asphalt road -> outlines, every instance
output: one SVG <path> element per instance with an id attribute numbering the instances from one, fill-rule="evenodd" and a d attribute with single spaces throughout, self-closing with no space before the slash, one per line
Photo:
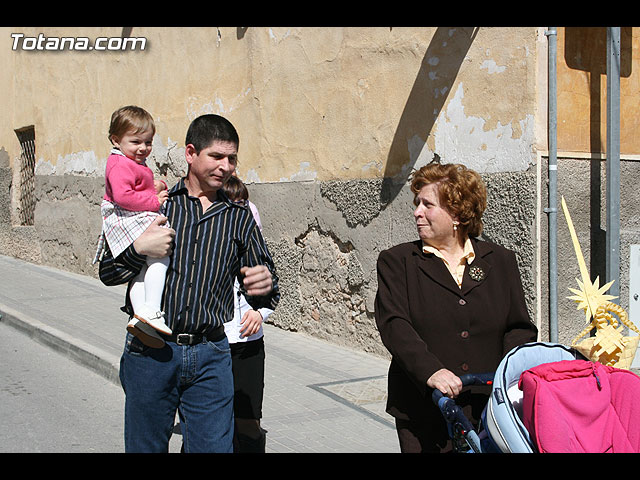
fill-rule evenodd
<path id="1" fill-rule="evenodd" d="M 121 388 L 53 350 L 40 344 L 14 328 L 0 323 L 0 416 L 1 420 L 0 453 L 123 453 L 123 415 L 124 395 Z"/>

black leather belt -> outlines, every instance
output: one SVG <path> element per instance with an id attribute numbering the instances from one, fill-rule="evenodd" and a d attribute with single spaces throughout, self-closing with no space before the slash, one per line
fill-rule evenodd
<path id="1" fill-rule="evenodd" d="M 170 335 L 164 335 L 163 338 L 168 342 L 172 342 L 181 345 L 194 345 L 208 341 L 215 342 L 220 340 L 225 337 L 225 333 L 224 326 L 219 326 L 207 333 L 198 333 L 194 334 L 188 333 L 181 333 Z"/>

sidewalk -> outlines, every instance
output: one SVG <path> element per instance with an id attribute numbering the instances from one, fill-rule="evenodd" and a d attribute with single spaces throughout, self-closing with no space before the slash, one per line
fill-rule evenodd
<path id="1" fill-rule="evenodd" d="M 298 333 L 284 331 L 271 325 L 265 325 L 266 368 L 263 425 L 267 432 L 267 453 L 394 453 L 399 451 L 393 420 L 384 410 L 388 361 L 371 355 L 341 347 Z M 126 331 L 126 317 L 119 309 L 123 304 L 125 287 L 106 287 L 97 279 L 23 261 L 0 255 L 0 321 L 22 330 L 34 339 L 55 349 L 119 385 L 118 368 Z"/>

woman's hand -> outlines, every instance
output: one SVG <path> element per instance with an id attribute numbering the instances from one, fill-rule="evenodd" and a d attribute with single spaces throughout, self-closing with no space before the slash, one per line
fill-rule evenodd
<path id="1" fill-rule="evenodd" d="M 440 390 L 444 395 L 450 398 L 456 398 L 459 394 L 462 388 L 462 383 L 459 377 L 449 370 L 443 368 L 435 372 L 427 381 L 427 385 L 432 388 Z"/>

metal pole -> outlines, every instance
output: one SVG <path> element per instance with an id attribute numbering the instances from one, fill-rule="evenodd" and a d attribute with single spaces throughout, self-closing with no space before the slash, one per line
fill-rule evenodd
<path id="1" fill-rule="evenodd" d="M 619 296 L 620 292 L 620 187 L 620 27 L 607 27 L 607 145 L 606 150 L 607 154 L 606 173 L 607 199 L 606 207 L 607 211 L 606 228 L 606 281 L 615 280 L 609 292 L 612 295 Z"/>
<path id="2" fill-rule="evenodd" d="M 548 216 L 548 230 L 549 288 L 549 336 L 551 342 L 558 343 L 557 292 L 557 284 L 558 280 L 557 269 L 557 128 L 557 75 L 556 71 L 557 41 L 557 32 L 556 27 L 549 27 L 545 34 L 548 38 L 549 51 L 548 56 L 548 145 L 549 149 L 548 170 L 549 189 L 548 194 L 548 208 L 544 209 Z"/>

